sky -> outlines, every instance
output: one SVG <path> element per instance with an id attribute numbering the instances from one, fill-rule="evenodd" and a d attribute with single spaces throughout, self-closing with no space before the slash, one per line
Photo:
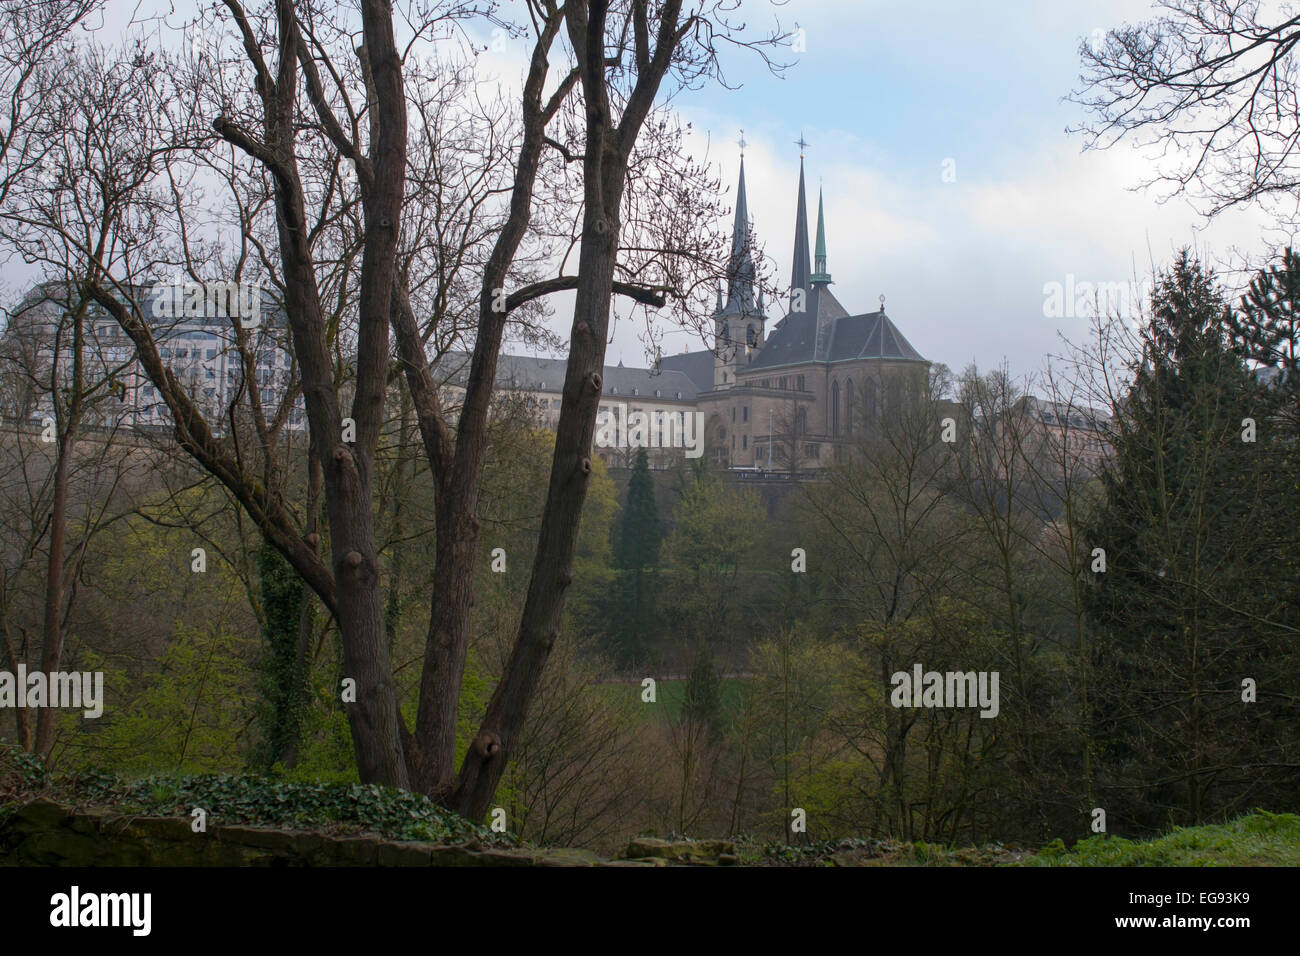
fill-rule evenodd
<path id="1" fill-rule="evenodd" d="M 771 76 L 753 59 L 736 58 L 737 90 L 708 89 L 681 99 L 682 116 L 713 135 L 711 153 L 734 190 L 740 129 L 744 130 L 749 207 L 758 233 L 788 283 L 794 230 L 800 135 L 810 144 L 806 154 L 811 230 L 815 229 L 816 189 L 824 189 L 828 260 L 835 295 L 851 313 L 874 311 L 883 293 L 886 311 L 922 355 L 958 370 L 973 361 L 985 369 L 1006 362 L 1016 374 L 1033 373 L 1047 356 L 1086 336 L 1089 318 L 1047 305 L 1046 284 L 1141 283 L 1186 244 L 1213 262 L 1262 251 L 1263 214 L 1251 211 L 1204 222 L 1188 202 L 1134 190 L 1151 170 L 1146 154 L 1125 145 L 1085 152 L 1083 136 L 1065 132 L 1084 118 L 1080 107 L 1063 99 L 1079 85 L 1079 42 L 1116 26 L 1149 18 L 1152 6 L 1145 0 L 1030 2 L 794 0 L 779 10 L 783 21 L 803 28 L 806 50 L 782 78 Z M 679 352 L 687 336 L 669 336 L 664 352 Z"/>
<path id="2" fill-rule="evenodd" d="M 1165 201 L 1137 187 L 1152 170 L 1150 156 L 1123 143 L 1106 151 L 1086 150 L 1084 137 L 1066 132 L 1085 117 L 1066 97 L 1079 86 L 1079 43 L 1111 28 L 1151 17 L 1152 0 L 912 0 L 908 3 L 867 0 L 745 0 L 745 18 L 757 32 L 778 17 L 784 27 L 801 29 L 801 51 L 786 54 L 793 66 L 775 77 L 754 54 L 734 50 L 723 62 L 731 89 L 715 84 L 676 97 L 673 105 L 694 131 L 692 153 L 709 157 L 733 198 L 743 129 L 750 214 L 782 284 L 789 282 L 801 135 L 805 140 L 810 232 L 815 229 L 817 189 L 824 190 L 829 270 L 835 295 L 851 313 L 875 311 L 883 294 L 887 313 L 921 355 L 959 370 L 972 362 L 985 370 L 1005 362 L 1015 374 L 1033 374 L 1053 354 L 1086 336 L 1089 319 L 1061 300 L 1083 283 L 1143 283 L 1184 244 L 1223 266 L 1264 253 L 1265 214 L 1247 209 L 1205 222 L 1185 199 Z M 525 66 L 527 40 L 481 56 L 480 73 L 517 88 Z M 606 361 L 644 366 L 649 360 L 636 322 L 616 322 Z M 696 332 L 670 331 L 661 342 L 665 354 L 706 347 Z M 555 300 L 554 327 L 563 338 L 571 319 L 567 298 Z"/>

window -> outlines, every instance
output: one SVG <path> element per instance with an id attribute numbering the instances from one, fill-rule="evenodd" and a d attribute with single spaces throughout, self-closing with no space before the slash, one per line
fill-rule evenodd
<path id="1" fill-rule="evenodd" d="M 209 380 L 215 379 L 215 370 L 208 368 L 205 371 L 205 378 Z"/>
<path id="2" fill-rule="evenodd" d="M 206 349 L 205 356 L 206 360 L 212 360 L 216 358 L 216 349 Z"/>
<path id="3" fill-rule="evenodd" d="M 541 399 L 539 403 L 542 409 L 549 409 L 549 399 Z"/>
<path id="4" fill-rule="evenodd" d="M 805 391 L 805 379 L 803 375 L 797 376 L 797 391 Z"/>
<path id="5" fill-rule="evenodd" d="M 676 399 L 680 400 L 682 397 L 682 393 L 678 390 L 675 394 Z"/>
<path id="6" fill-rule="evenodd" d="M 736 421 L 736 411 L 735 407 L 732 407 L 731 412 L 731 419 L 733 423 Z"/>
<path id="7" fill-rule="evenodd" d="M 839 433 L 839 407 L 840 391 L 838 381 L 832 383 L 830 403 L 831 433 L 833 437 L 838 437 Z"/>
<path id="8" fill-rule="evenodd" d="M 851 437 L 853 433 L 855 390 L 853 381 L 851 379 L 847 382 L 846 391 L 845 427 L 846 435 Z"/>
<path id="9" fill-rule="evenodd" d="M 639 388 L 634 387 L 632 390 L 632 395 L 634 396 L 638 396 L 639 394 Z"/>
<path id="10" fill-rule="evenodd" d="M 742 436 L 742 449 L 747 449 L 748 443 L 748 435 L 744 435 L 746 436 Z"/>
<path id="11" fill-rule="evenodd" d="M 657 398 L 661 397 L 662 393 L 661 390 L 657 389 L 655 391 L 655 397 Z"/>
<path id="12" fill-rule="evenodd" d="M 787 386 L 787 377 L 780 377 L 778 381 L 779 382 L 778 386 L 780 390 L 786 390 Z"/>
<path id="13" fill-rule="evenodd" d="M 742 410 L 743 414 L 743 421 L 747 423 L 749 419 L 748 414 L 748 406 L 744 406 Z"/>

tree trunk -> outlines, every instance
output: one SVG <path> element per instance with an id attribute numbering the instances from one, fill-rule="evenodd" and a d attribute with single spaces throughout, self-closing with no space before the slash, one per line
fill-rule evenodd
<path id="1" fill-rule="evenodd" d="M 67 530 L 68 460 L 72 445 L 72 430 L 70 426 L 59 436 L 56 454 L 53 500 L 49 528 L 49 541 L 46 579 L 41 668 L 47 678 L 47 694 L 52 694 L 54 689 L 53 674 L 60 669 L 63 645 L 62 612 L 64 589 L 64 557 Z M 51 697 L 37 713 L 35 752 L 47 759 L 53 747 L 57 713 L 56 702 Z M 25 693 L 26 688 L 19 688 L 18 693 Z"/>
<path id="2" fill-rule="evenodd" d="M 618 212 L 623 191 L 623 166 L 608 155 L 599 162 L 587 162 L 587 171 L 616 168 L 599 186 L 602 201 L 587 204 L 569 356 L 546 505 L 520 630 L 504 675 L 492 697 L 480 731 L 465 755 L 453 804 L 461 814 L 474 821 L 483 818 L 507 764 L 510 747 L 517 738 L 559 630 L 592 465 L 589 456 L 599 402 L 619 228 Z"/>

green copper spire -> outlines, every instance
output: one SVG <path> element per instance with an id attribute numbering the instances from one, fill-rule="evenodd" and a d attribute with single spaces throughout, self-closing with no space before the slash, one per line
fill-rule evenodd
<path id="1" fill-rule="evenodd" d="M 832 282 L 831 277 L 827 270 L 827 263 L 824 221 L 824 211 L 822 193 L 819 188 L 819 201 L 815 253 L 814 258 L 816 270 L 808 279 L 811 284 L 823 283 L 828 284 Z"/>

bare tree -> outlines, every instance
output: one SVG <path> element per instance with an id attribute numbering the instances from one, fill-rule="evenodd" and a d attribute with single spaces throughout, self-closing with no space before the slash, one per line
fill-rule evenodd
<path id="1" fill-rule="evenodd" d="M 1292 223 L 1298 214 L 1300 115 L 1296 107 L 1300 18 L 1250 0 L 1162 0 L 1156 5 L 1162 14 L 1142 24 L 1111 29 L 1099 43 L 1081 43 L 1082 86 L 1071 95 L 1093 115 L 1074 131 L 1086 134 L 1089 147 L 1103 149 L 1126 137 L 1156 146 L 1167 161 L 1145 185 L 1162 185 L 1173 194 L 1187 193 L 1200 201 L 1208 217 L 1241 204 L 1260 203 L 1275 208 Z"/>

